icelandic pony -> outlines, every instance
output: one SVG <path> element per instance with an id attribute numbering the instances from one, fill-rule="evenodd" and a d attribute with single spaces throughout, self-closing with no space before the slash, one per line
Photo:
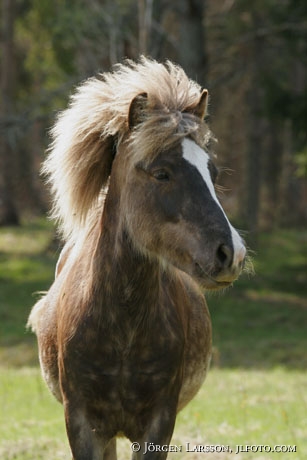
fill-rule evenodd
<path id="1" fill-rule="evenodd" d="M 217 199 L 214 188 L 217 172 L 207 148 L 211 133 L 204 121 L 207 105 L 207 91 L 189 79 L 181 68 L 170 62 L 163 64 L 143 57 L 138 63 L 127 61 L 113 71 L 88 80 L 73 95 L 69 106 L 59 117 L 52 132 L 53 142 L 43 169 L 48 178 L 54 198 L 53 217 L 58 220 L 66 243 L 58 261 L 55 280 L 49 291 L 32 309 L 29 322 L 37 336 L 40 362 L 44 379 L 53 394 L 63 404 L 68 437 L 74 460 L 116 459 L 116 436 L 123 435 L 140 445 L 131 458 L 166 459 L 167 449 L 145 452 L 145 445 L 165 446 L 170 442 L 177 412 L 193 398 L 202 384 L 209 365 L 211 349 L 211 321 L 202 290 L 225 288 L 237 278 L 243 266 L 246 252 L 241 238 L 229 222 Z"/>

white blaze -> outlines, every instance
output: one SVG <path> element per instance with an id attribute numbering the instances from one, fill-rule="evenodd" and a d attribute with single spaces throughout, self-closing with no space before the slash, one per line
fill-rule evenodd
<path id="1" fill-rule="evenodd" d="M 195 167 L 197 168 L 209 190 L 211 195 L 214 200 L 218 205 L 223 213 L 228 224 L 230 228 L 232 238 L 232 242 L 234 250 L 233 264 L 236 265 L 243 260 L 245 255 L 246 251 L 241 238 L 238 233 L 233 227 L 230 223 L 222 207 L 217 198 L 214 187 L 211 177 L 208 164 L 210 159 L 209 155 L 193 141 L 185 137 L 182 142 L 183 154 L 183 158 Z"/>

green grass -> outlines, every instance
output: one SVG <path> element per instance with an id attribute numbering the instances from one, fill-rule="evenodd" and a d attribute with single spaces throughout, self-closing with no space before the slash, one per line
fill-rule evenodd
<path id="1" fill-rule="evenodd" d="M 39 296 L 40 292 L 48 289 L 54 275 L 55 261 L 55 255 L 47 250 L 53 234 L 50 225 L 43 220 L 39 220 L 23 227 L 17 228 L 0 228 L 0 363 L 9 365 L 30 364 L 36 361 L 35 341 L 33 336 L 26 332 L 25 326 L 31 307 Z"/>
<path id="2" fill-rule="evenodd" d="M 219 366 L 267 369 L 279 365 L 292 369 L 307 369 L 307 252 L 307 232 L 287 231 L 280 231 L 272 234 L 264 234 L 260 236 L 259 247 L 254 258 L 255 276 L 250 278 L 244 276 L 229 290 L 222 296 L 208 298 L 213 324 L 215 351 L 215 361 Z"/>
<path id="3" fill-rule="evenodd" d="M 21 367 L 19 368 L 2 368 L 0 372 L 0 425 L 1 429 L 0 456 L 1 460 L 17 460 L 60 459 L 69 458 L 69 452 L 66 439 L 62 408 L 52 397 L 48 392 L 42 380 L 38 367 Z"/>
<path id="4" fill-rule="evenodd" d="M 307 333 L 307 231 L 282 231 L 261 235 L 255 261 L 256 276 L 249 278 L 245 275 L 226 293 L 209 296 L 208 301 L 212 317 L 214 337 L 214 353 L 212 367 L 205 384 L 195 399 L 178 417 L 172 443 L 182 446 L 182 452 L 170 454 L 171 459 L 194 459 L 203 458 L 259 460 L 275 458 L 273 453 L 210 454 L 186 452 L 186 441 L 191 444 L 228 445 L 235 451 L 237 444 L 270 445 L 297 445 L 297 453 L 280 453 L 277 457 L 283 460 L 306 458 L 307 446 Z M 0 229 L 0 460 L 61 460 L 70 458 L 61 406 L 51 397 L 40 376 L 35 338 L 25 327 L 29 312 L 37 297 L 34 293 L 48 289 L 53 277 L 56 256 L 48 249 L 52 234 L 51 227 L 42 220 L 16 228 Z M 129 445 L 128 441 L 120 440 L 119 459 L 128 459 Z"/>
<path id="5" fill-rule="evenodd" d="M 236 444 L 278 445 L 296 445 L 298 452 L 293 458 L 306 459 L 307 445 L 306 435 L 307 431 L 307 399 L 306 394 L 307 374 L 300 371 L 289 371 L 279 368 L 272 370 L 243 370 L 213 369 L 209 374 L 206 382 L 198 396 L 184 412 L 180 415 L 177 426 L 179 439 L 183 442 L 187 441 L 205 444 L 228 445 L 235 451 Z M 242 454 L 242 458 L 258 458 L 256 454 Z M 272 454 L 266 455 L 260 457 L 270 459 Z M 238 454 L 235 458 L 239 458 Z"/>
<path id="6" fill-rule="evenodd" d="M 237 444 L 284 445 L 297 446 L 297 454 L 279 454 L 278 458 L 285 459 L 291 458 L 305 460 L 307 448 L 307 398 L 306 394 L 307 374 L 300 371 L 288 371 L 284 369 L 266 370 L 244 370 L 214 369 L 209 373 L 206 383 L 191 404 L 179 415 L 172 443 L 183 446 L 182 453 L 171 454 L 170 459 L 188 459 L 203 458 L 204 453 L 196 457 L 185 451 L 186 444 L 229 445 L 235 453 Z M 70 459 L 63 418 L 62 408 L 51 396 L 43 383 L 38 368 L 1 369 L 0 378 L 0 425 L 1 429 L 0 456 L 2 460 L 59 460 Z M 271 454 L 246 454 L 240 455 L 223 454 L 221 458 L 252 459 L 272 459 Z M 129 443 L 120 440 L 119 454 L 122 460 L 128 458 Z"/>

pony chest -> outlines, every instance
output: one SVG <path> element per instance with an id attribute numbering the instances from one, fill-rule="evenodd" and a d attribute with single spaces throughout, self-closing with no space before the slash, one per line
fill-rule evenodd
<path id="1" fill-rule="evenodd" d="M 96 321 L 87 321 L 71 341 L 65 353 L 65 367 L 70 369 L 69 378 L 74 381 L 78 381 L 78 386 L 86 388 L 89 393 L 102 394 L 104 399 L 111 399 L 115 395 L 128 405 L 133 401 L 162 390 L 177 378 L 182 360 L 184 343 L 180 334 L 176 334 L 172 327 L 167 326 L 159 321 L 151 325 L 132 327 L 128 324 L 118 322 L 108 327 L 98 327 Z"/>

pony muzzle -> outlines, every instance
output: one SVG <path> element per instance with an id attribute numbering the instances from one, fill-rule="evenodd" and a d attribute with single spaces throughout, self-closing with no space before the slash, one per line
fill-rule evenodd
<path id="1" fill-rule="evenodd" d="M 244 245 L 242 244 L 234 248 L 232 245 L 220 244 L 215 251 L 214 262 L 211 266 L 211 270 L 206 269 L 208 263 L 200 257 L 195 257 L 193 267 L 194 277 L 201 286 L 206 289 L 217 289 L 224 288 L 230 285 L 238 278 L 244 267 L 246 255 L 246 250 Z"/>
<path id="2" fill-rule="evenodd" d="M 246 250 L 245 245 L 241 244 L 233 247 L 226 245 L 219 245 L 216 255 L 217 261 L 216 265 L 220 268 L 218 272 L 214 278 L 217 282 L 224 282 L 231 283 L 237 279 L 242 271 L 244 267 L 246 255 Z"/>

